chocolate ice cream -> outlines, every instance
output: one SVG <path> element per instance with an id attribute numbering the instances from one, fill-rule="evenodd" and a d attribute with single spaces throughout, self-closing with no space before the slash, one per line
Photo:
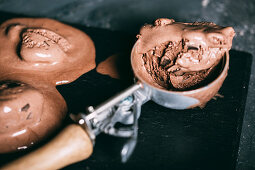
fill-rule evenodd
<path id="1" fill-rule="evenodd" d="M 235 33 L 232 27 L 222 27 L 210 22 L 202 22 L 186 23 L 176 22 L 172 19 L 163 19 L 163 18 L 155 21 L 154 25 L 146 25 L 142 28 L 138 37 L 138 53 L 142 54 L 142 57 L 144 62 L 144 66 L 154 81 L 161 86 L 167 89 L 176 90 L 190 90 L 199 87 L 212 77 L 218 71 L 217 66 L 220 62 L 222 58 L 230 49 L 232 45 L 232 40 L 235 34 Z"/>
<path id="2" fill-rule="evenodd" d="M 57 90 L 56 85 L 64 84 L 72 82 L 83 74 L 89 71 L 95 67 L 95 49 L 92 40 L 84 33 L 70 26 L 66 25 L 54 20 L 42 18 L 41 19 L 23 18 L 13 19 L 4 22 L 0 27 L 0 153 L 5 153 L 28 148 L 32 145 L 37 143 L 48 136 L 59 127 L 67 111 L 67 106 L 65 100 Z"/>
<path id="3" fill-rule="evenodd" d="M 1 74 L 0 79 L 5 76 L 18 73 L 27 74 L 30 80 L 32 75 L 36 79 L 42 80 L 53 83 L 55 85 L 68 83 L 73 81 L 81 75 L 89 71 L 95 67 L 95 48 L 93 43 L 89 36 L 79 30 L 72 27 L 51 19 L 42 18 L 38 19 L 26 18 L 10 19 L 0 26 L 0 72 Z"/>
<path id="4" fill-rule="evenodd" d="M 39 64 L 50 64 L 55 65 L 62 62 L 67 56 L 66 52 L 71 48 L 70 44 L 66 39 L 59 35 L 49 30 L 45 29 L 34 29 L 28 28 L 30 29 L 25 29 L 23 33 L 22 34 L 22 40 L 20 52 L 20 55 L 23 60 L 27 62 L 32 62 L 30 63 L 36 62 Z"/>
<path id="5" fill-rule="evenodd" d="M 65 102 L 63 98 L 54 87 L 51 86 L 47 87 L 47 90 L 43 88 L 38 89 L 28 84 L 17 81 L 8 80 L 0 82 L 0 153 L 5 153 L 7 152 L 26 149 L 42 140 L 50 134 L 58 127 L 59 127 L 65 115 L 67 108 Z"/>

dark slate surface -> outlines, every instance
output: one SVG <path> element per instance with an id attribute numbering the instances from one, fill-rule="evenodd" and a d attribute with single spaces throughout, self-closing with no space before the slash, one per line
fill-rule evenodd
<path id="1" fill-rule="evenodd" d="M 198 108 L 180 111 L 168 109 L 151 102 L 146 103 L 142 108 L 142 113 L 139 122 L 139 135 L 138 144 L 134 153 L 129 161 L 125 164 L 121 164 L 119 154 L 121 145 L 126 141 L 103 135 L 98 136 L 93 154 L 89 159 L 63 169 L 77 169 L 81 168 L 88 169 L 129 169 L 138 168 L 154 169 L 159 168 L 164 169 L 233 169 L 235 168 L 245 104 L 252 56 L 247 53 L 233 50 L 229 53 L 231 57 L 229 74 L 220 92 L 225 97 L 210 101 L 203 109 Z M 93 70 L 78 79 L 78 80 L 68 85 L 60 86 L 58 89 L 66 99 L 71 112 L 76 112 L 83 111 L 85 107 L 91 104 L 96 105 L 119 91 L 128 85 L 127 81 L 123 82 L 100 74 Z M 131 50 L 126 47 L 133 43 L 129 36 L 118 33 L 103 30 L 83 29 L 91 36 L 95 43 L 97 51 L 101 52 L 97 56 L 97 61 L 105 59 L 107 54 L 122 53 L 127 53 Z M 111 44 L 98 39 L 98 35 L 105 38 L 111 37 Z M 104 51 L 107 49 L 106 53 L 100 51 Z"/>
<path id="2" fill-rule="evenodd" d="M 251 0 L 238 1 L 232 0 L 196 0 L 192 1 L 184 0 L 157 0 L 159 1 L 145 0 L 136 1 L 130 0 L 121 0 L 117 1 L 113 0 L 86 0 L 88 1 L 76 0 L 71 1 L 65 0 L 46 0 L 42 1 L 38 0 L 0 0 L 0 11 L 5 11 L 17 14 L 23 14 L 27 16 L 36 16 L 49 17 L 64 21 L 71 23 L 77 23 L 88 26 L 92 26 L 116 30 L 123 30 L 137 33 L 141 25 L 147 22 L 148 23 L 159 17 L 168 17 L 176 19 L 178 21 L 188 21 L 188 22 L 205 20 L 214 22 L 218 24 L 233 26 L 236 31 L 237 35 L 234 40 L 233 49 L 248 52 L 243 54 L 249 55 L 249 53 L 255 56 L 254 36 L 255 32 L 255 14 L 254 16 L 255 1 Z M 250 169 L 255 168 L 255 142 L 254 138 L 255 128 L 255 104 L 255 77 L 254 60 L 250 76 L 250 80 L 242 131 L 241 140 L 238 156 L 238 169 Z M 10 17 L 10 14 L 1 13 L 1 20 Z M 121 82 L 118 89 L 121 89 L 128 84 L 125 82 Z M 111 95 L 110 93 L 103 95 L 101 100 Z M 98 101 L 94 100 L 94 102 L 88 104 L 97 104 Z M 75 104 L 78 108 L 82 106 Z M 238 100 L 243 97 L 239 96 Z M 249 68 L 244 69 L 249 71 Z"/>
<path id="3" fill-rule="evenodd" d="M 178 111 L 164 108 L 150 101 L 142 107 L 142 114 L 139 123 L 139 137 L 138 144 L 134 153 L 130 160 L 125 165 L 121 164 L 119 154 L 121 145 L 126 140 L 121 140 L 103 135 L 98 136 L 93 155 L 89 159 L 63 169 L 77 169 L 81 168 L 94 169 L 127 169 L 138 168 L 155 169 L 159 167 L 162 169 L 232 169 L 235 167 L 245 104 L 252 56 L 248 53 L 232 50 L 230 53 L 231 58 L 229 74 L 220 92 L 225 97 L 210 101 L 204 109 L 197 108 L 189 110 Z M 59 87 L 59 90 L 67 100 L 70 111 L 78 112 L 83 110 L 87 105 L 91 104 L 96 105 L 124 88 L 128 84 L 103 75 L 98 74 L 94 69 L 73 83 Z M 118 53 L 124 53 L 130 50 L 125 48 L 134 42 L 128 36 L 113 32 L 100 30 L 89 29 L 85 29 L 95 42 L 97 50 L 99 52 L 107 50 L 106 54 L 114 54 L 118 48 Z M 111 37 L 111 43 L 103 42 L 99 39 L 97 35 L 106 38 Z M 103 52 L 97 55 L 97 61 L 104 60 L 106 56 Z"/>

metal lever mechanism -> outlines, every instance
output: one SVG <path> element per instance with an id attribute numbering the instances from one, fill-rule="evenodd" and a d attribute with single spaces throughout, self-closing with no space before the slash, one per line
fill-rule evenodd
<path id="1" fill-rule="evenodd" d="M 92 141 L 94 142 L 96 136 L 102 132 L 110 135 L 120 137 L 129 138 L 127 142 L 124 145 L 121 151 L 121 159 L 123 163 L 126 162 L 132 153 L 135 147 L 137 142 L 138 128 L 138 119 L 140 115 L 141 111 L 141 106 L 149 100 L 148 93 L 146 96 L 145 88 L 144 90 L 141 83 L 137 82 L 137 83 L 133 85 L 119 94 L 108 100 L 97 107 L 93 108 L 92 106 L 88 107 L 88 114 L 81 113 L 77 115 L 72 115 L 72 119 L 74 120 L 84 128 L 85 128 L 89 135 Z M 119 126 L 116 126 L 117 122 Z"/>

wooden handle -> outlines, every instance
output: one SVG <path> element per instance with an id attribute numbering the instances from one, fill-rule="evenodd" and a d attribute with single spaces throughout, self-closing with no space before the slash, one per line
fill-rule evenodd
<path id="1" fill-rule="evenodd" d="M 84 129 L 78 125 L 72 124 L 67 127 L 57 136 L 51 141 L 42 147 L 35 151 L 2 167 L 0 169 L 9 170 L 24 170 L 22 169 L 31 170 L 35 170 L 59 169 L 70 164 L 83 160 L 89 157 L 93 150 L 93 145 L 89 137 Z"/>

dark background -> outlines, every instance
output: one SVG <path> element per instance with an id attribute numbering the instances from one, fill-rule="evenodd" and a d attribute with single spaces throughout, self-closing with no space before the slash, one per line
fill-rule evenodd
<path id="1" fill-rule="evenodd" d="M 0 11 L 8 12 L 36 17 L 48 17 L 74 24 L 79 24 L 91 27 L 98 27 L 113 30 L 127 31 L 133 33 L 138 33 L 140 27 L 145 23 L 150 23 L 157 18 L 162 17 L 174 18 L 177 21 L 185 21 L 189 22 L 198 21 L 211 21 L 224 26 L 233 26 L 236 32 L 236 36 L 234 40 L 233 47 L 241 57 L 245 55 L 237 51 L 243 51 L 255 56 L 255 47 L 254 43 L 255 35 L 255 0 L 249 0 L 236 1 L 232 0 L 156 0 L 142 0 L 138 1 L 134 0 L 76 0 L 72 1 L 68 0 L 0 0 Z M 241 123 L 242 127 L 242 132 L 240 138 L 240 145 L 237 157 L 237 169 L 250 169 L 255 168 L 255 140 L 254 136 L 255 132 L 255 66 L 255 60 L 253 60 L 251 72 L 247 99 L 246 103 L 242 103 L 245 109 L 243 123 Z M 244 66 L 239 67 L 237 65 L 235 69 L 243 69 L 239 72 L 248 69 Z M 238 96 L 241 98 L 246 98 L 246 96 Z M 250 59 L 245 61 L 251 62 Z"/>

